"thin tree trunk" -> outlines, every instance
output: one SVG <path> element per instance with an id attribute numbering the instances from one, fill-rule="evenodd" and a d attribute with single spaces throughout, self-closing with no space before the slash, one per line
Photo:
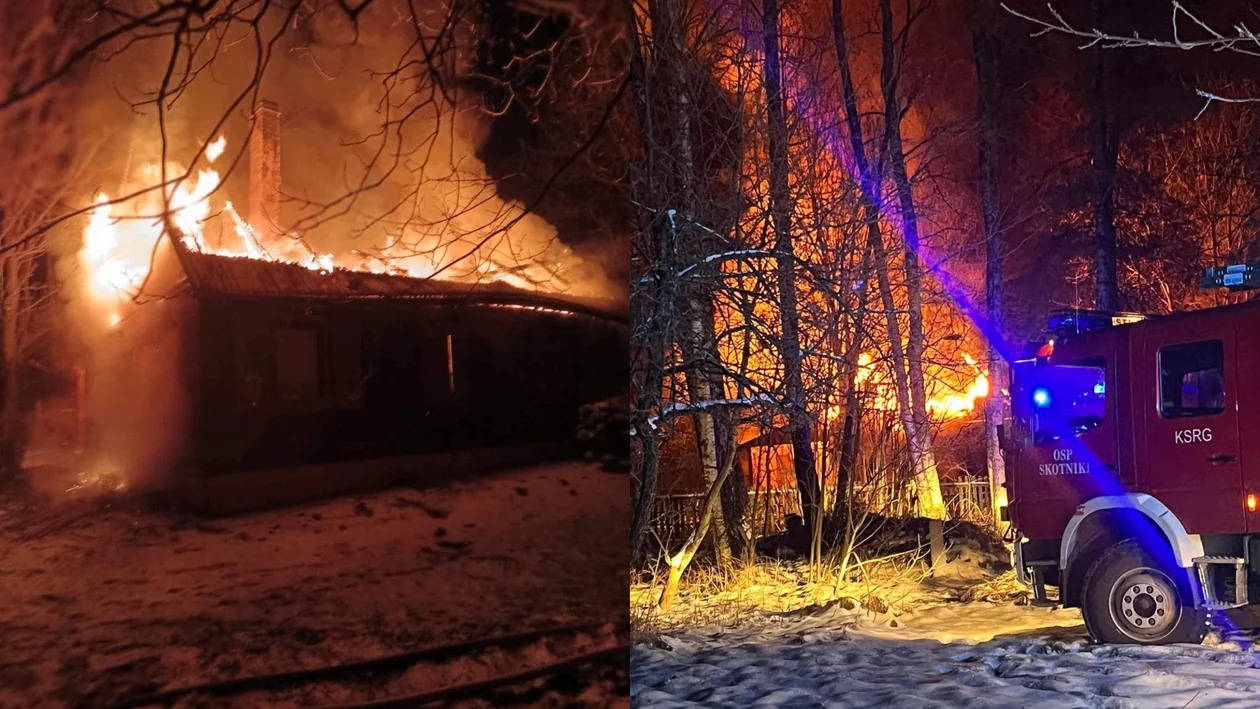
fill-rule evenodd
<path id="1" fill-rule="evenodd" d="M 653 504 L 655 500 L 659 470 L 659 438 L 655 432 L 646 432 L 650 427 L 645 416 L 634 416 L 634 422 L 636 433 L 637 449 L 639 454 L 632 462 L 631 470 L 633 483 L 632 498 L 632 519 L 630 541 L 630 560 L 633 564 L 639 559 L 642 553 L 647 530 L 651 522 Z M 641 404 L 644 397 L 640 396 L 635 404 Z"/>
<path id="2" fill-rule="evenodd" d="M 8 481 L 17 476 L 21 466 L 26 428 L 23 424 L 20 402 L 19 356 L 19 318 L 21 294 L 21 285 L 19 275 L 19 257 L 16 251 L 0 257 L 0 327 L 3 331 L 0 341 L 0 355 L 2 362 L 0 369 L 0 482 Z"/>
<path id="3" fill-rule="evenodd" d="M 659 410 L 665 373 L 665 359 L 669 334 L 673 330 L 674 310 L 677 289 L 676 266 L 677 235 L 672 217 L 663 216 L 653 221 L 652 226 L 658 249 L 658 267 L 654 270 L 658 285 L 648 307 L 636 309 L 635 333 L 639 336 L 635 347 L 643 364 L 639 380 L 634 412 L 634 425 L 640 444 L 640 460 L 637 469 L 638 488 L 632 517 L 631 540 L 631 559 L 638 559 L 649 526 L 656 496 L 659 467 L 660 433 L 650 421 L 651 415 Z"/>
<path id="4" fill-rule="evenodd" d="M 669 190 L 658 195 L 671 203 L 687 217 L 694 216 L 695 199 L 694 184 L 694 163 L 691 130 L 692 110 L 690 93 L 684 67 L 686 59 L 681 0 L 650 0 L 649 5 L 654 41 L 655 73 L 660 76 L 663 84 L 660 95 L 667 98 L 665 105 L 669 119 L 668 131 L 670 140 L 667 156 L 669 164 L 657 166 L 670 178 L 661 184 Z M 680 224 L 678 228 L 681 232 L 685 227 Z"/>
<path id="5" fill-rule="evenodd" d="M 828 516 L 828 473 L 831 469 L 836 447 L 831 431 L 830 415 L 832 387 L 826 387 L 823 391 L 823 399 L 819 405 L 820 416 L 817 436 L 819 452 L 814 465 L 818 475 L 818 510 L 810 530 L 809 565 L 811 578 L 817 578 L 821 575 L 825 521 Z M 829 355 L 826 366 L 826 379 L 844 381 L 835 370 L 835 360 L 844 353 L 841 341 L 843 336 L 842 319 L 839 312 L 843 310 L 843 302 L 838 303 L 829 298 L 822 304 L 826 324 L 835 323 L 836 329 L 827 334 Z M 813 218 L 813 227 L 818 248 L 827 250 L 829 242 L 824 225 L 826 210 L 820 199 L 819 188 L 821 184 L 816 161 L 811 161 L 808 166 L 810 213 Z M 848 254 L 851 250 L 842 244 L 833 250 L 840 254 Z M 847 280 L 847 274 L 841 277 L 842 288 L 841 295 L 851 290 L 843 285 Z M 843 267 L 843 255 L 839 264 Z"/>
<path id="6" fill-rule="evenodd" d="M 737 440 L 738 436 L 736 418 L 728 407 L 721 407 L 713 411 L 717 461 L 725 460 L 728 455 L 735 455 L 736 467 L 721 489 L 721 506 L 727 540 L 733 558 L 742 556 L 746 558 L 751 544 L 751 536 L 747 518 L 748 510 L 748 482 L 738 464 Z M 706 321 L 706 347 L 713 362 L 721 362 L 720 354 L 716 346 L 716 318 L 711 307 L 709 316 Z M 718 370 L 710 373 L 710 391 L 713 396 L 724 399 L 727 395 L 725 376 Z M 737 371 L 747 372 L 748 359 L 746 355 Z M 737 386 L 736 399 L 743 398 L 743 388 Z M 736 448 L 728 451 L 728 442 L 735 442 Z"/>
<path id="7" fill-rule="evenodd" d="M 705 317 L 712 318 L 712 313 L 699 298 L 692 298 L 686 336 L 685 358 L 692 363 L 684 371 L 690 402 L 699 403 L 721 397 L 721 392 L 713 393 L 710 386 L 711 382 L 704 366 L 710 349 L 705 337 L 706 330 Z M 694 427 L 703 478 L 707 487 L 722 486 L 718 481 L 719 473 L 718 442 L 714 414 L 702 408 L 693 415 Z M 719 564 L 728 565 L 731 559 L 731 547 L 721 503 L 711 513 L 712 536 L 715 554 Z"/>
<path id="8" fill-rule="evenodd" d="M 749 478 L 747 482 L 751 484 L 754 492 L 752 502 L 748 505 L 741 534 L 744 540 L 742 555 L 747 564 L 755 562 L 756 556 L 756 540 L 766 533 L 765 526 L 768 521 L 768 511 L 770 483 L 767 465 L 767 478 L 761 488 L 760 493 L 767 508 L 763 518 L 762 532 L 757 532 L 756 525 L 758 482 L 754 473 L 757 468 L 750 448 L 748 470 Z M 740 372 L 747 373 L 752 355 L 752 338 L 749 333 L 745 332 L 742 343 Z M 739 305 L 743 323 L 747 324 L 753 321 L 753 313 L 755 306 L 753 299 L 746 294 L 740 294 Z M 745 396 L 745 382 L 741 380 L 736 382 L 736 399 Z M 738 443 L 738 430 L 734 430 L 732 440 Z M 743 499 L 747 504 L 748 496 L 746 491 Z M 736 459 L 738 462 L 738 449 L 736 449 Z"/>
<path id="9" fill-rule="evenodd" d="M 696 211 L 695 169 L 692 137 L 693 111 L 689 87 L 684 69 L 685 45 L 681 2 L 677 0 L 655 0 L 650 4 L 653 15 L 653 31 L 665 55 L 657 58 L 668 80 L 666 96 L 670 96 L 672 177 L 675 181 L 675 194 L 669 195 L 685 217 L 677 226 L 681 236 L 679 246 L 700 246 L 699 251 L 706 251 L 703 246 L 709 239 L 695 234 L 690 222 Z M 689 307 L 688 320 L 683 338 L 684 356 L 690 364 L 684 373 L 691 403 L 698 403 L 723 396 L 721 391 L 713 392 L 705 363 L 710 352 L 716 355 L 716 346 L 707 345 L 705 333 L 712 330 L 711 294 L 694 285 L 680 291 Z M 706 485 L 712 485 L 718 474 L 718 443 L 713 413 L 701 409 L 693 416 L 702 472 Z M 719 563 L 728 563 L 731 557 L 729 539 L 721 505 L 712 515 L 714 547 Z"/>
<path id="10" fill-rule="evenodd" d="M 1090 106 L 1093 207 L 1095 226 L 1095 254 L 1096 308 L 1105 311 L 1119 310 L 1119 298 L 1117 274 L 1117 239 L 1114 221 L 1115 201 L 1114 190 L 1118 153 L 1118 138 L 1114 129 L 1107 93 L 1108 88 L 1106 79 L 1109 68 L 1102 47 L 1095 47 L 1094 51 L 1094 65 Z M 1093 7 L 1095 18 L 1100 16 L 1099 0 L 1094 0 Z"/>
<path id="11" fill-rule="evenodd" d="M 768 122 L 768 147 L 770 166 L 770 217 L 774 231 L 782 331 L 780 353 L 784 369 L 784 379 L 795 474 L 801 498 L 803 517 L 807 529 L 812 529 L 818 510 L 819 491 L 801 371 L 801 355 L 795 277 L 795 257 L 790 222 L 793 211 L 788 179 L 788 142 L 779 53 L 779 16 L 777 0 L 765 0 L 763 4 L 763 26 L 765 45 L 765 79 Z"/>
<path id="12" fill-rule="evenodd" d="M 651 520 L 658 480 L 660 435 L 648 420 L 660 407 L 665 367 L 666 344 L 672 327 L 677 284 L 677 236 L 672 215 L 657 214 L 648 225 L 655 252 L 655 267 L 651 274 L 654 284 L 648 287 L 647 303 L 638 303 L 634 309 L 634 356 L 643 364 L 635 371 L 637 391 L 633 415 L 639 454 L 631 469 L 637 484 L 633 502 L 631 535 L 631 561 L 639 559 Z M 631 78 L 635 108 L 644 142 L 646 191 L 655 204 L 661 176 L 655 173 L 661 163 L 651 118 L 648 82 L 636 31 L 632 33 Z"/>
<path id="13" fill-rule="evenodd" d="M 910 454 L 912 471 L 917 472 L 920 468 L 918 449 L 918 427 L 912 411 L 904 346 L 889 275 L 889 264 L 880 225 L 882 169 L 874 169 L 867 157 L 863 133 L 852 75 L 844 24 L 842 0 L 833 0 L 833 30 L 841 76 L 846 119 L 851 149 L 858 172 L 861 189 L 863 210 L 867 217 L 867 243 L 874 260 L 874 268 L 887 328 L 895 393 L 898 405 L 898 412 Z"/>
<path id="14" fill-rule="evenodd" d="M 920 467 L 918 448 L 917 422 L 913 416 L 908 382 L 905 351 L 890 280 L 888 259 L 882 235 L 877 230 L 871 234 L 875 238 L 871 242 L 878 287 L 885 314 L 894 381 L 894 389 L 898 405 L 898 415 L 905 435 L 907 448 L 911 459 L 912 474 L 916 474 Z"/>
<path id="15" fill-rule="evenodd" d="M 745 517 L 747 505 L 747 483 L 737 465 L 733 474 L 728 476 L 721 492 L 721 508 L 724 525 L 723 530 L 732 559 L 742 553 L 748 543 L 745 525 Z M 708 361 L 716 365 L 707 369 L 710 396 L 714 398 L 727 398 L 726 381 L 721 356 L 716 343 L 716 314 L 713 301 L 710 297 L 704 302 L 707 306 L 703 320 L 703 350 Z M 731 430 L 736 424 L 731 409 L 724 407 L 710 410 L 713 420 L 716 461 L 724 460 L 730 452 L 726 450 L 727 440 L 736 440 L 736 431 Z M 738 371 L 747 372 L 747 359 Z"/>
<path id="16" fill-rule="evenodd" d="M 923 360 L 925 342 L 922 318 L 922 278 L 919 251 L 920 247 L 917 220 L 911 187 L 907 174 L 900 124 L 901 115 L 898 97 L 894 46 L 893 15 L 890 0 L 880 0 L 881 16 L 882 56 L 881 86 L 885 109 L 885 142 L 892 181 L 898 197 L 900 220 L 905 243 L 904 266 L 908 305 L 907 369 L 914 430 L 907 433 L 915 468 L 914 481 L 917 515 L 932 518 L 945 518 L 945 511 L 932 446 L 930 423 L 927 416 Z"/>
<path id="17" fill-rule="evenodd" d="M 727 437 L 720 436 L 719 441 L 730 440 L 737 446 L 733 452 L 736 467 L 722 490 L 724 511 L 732 544 L 746 563 L 755 563 L 757 534 L 755 530 L 756 506 L 755 496 L 750 503 L 749 488 L 755 486 L 751 463 L 745 471 L 739 464 L 742 459 L 738 449 L 738 422 L 730 411 L 724 408 L 721 413 L 726 415 L 725 424 L 731 427 Z M 736 105 L 745 105 L 751 83 L 748 79 L 749 68 L 743 66 L 738 73 L 739 77 L 735 97 Z M 736 289 L 732 293 L 738 300 L 744 324 L 752 322 L 753 303 L 749 295 Z M 737 371 L 742 375 L 748 374 L 751 357 L 751 339 L 745 331 L 742 343 L 740 365 Z M 740 219 L 732 219 L 732 245 L 745 245 L 746 236 Z M 729 198 L 733 204 L 741 204 L 744 197 L 742 185 L 737 181 L 731 181 Z M 742 130 L 733 149 L 735 155 L 745 156 L 747 137 Z M 740 36 L 746 36 L 748 15 L 741 11 L 738 15 Z M 735 383 L 735 399 L 742 399 L 745 395 L 745 382 L 739 378 Z M 716 341 L 716 317 L 709 320 L 714 330 L 711 338 Z M 727 452 L 718 449 L 723 457 Z"/>
<path id="18" fill-rule="evenodd" d="M 999 443 L 998 428 L 1004 417 L 1003 391 L 1005 379 L 1005 361 L 997 344 L 1003 319 L 1003 239 L 1000 210 L 997 121 L 996 116 L 998 93 L 998 62 L 995 26 L 997 17 L 996 10 L 987 0 L 980 0 L 973 28 L 973 46 L 978 88 L 978 154 L 980 174 L 980 193 L 986 245 L 986 311 L 988 322 L 988 370 L 990 393 L 985 402 L 985 426 L 986 460 L 994 524 L 1001 531 L 1000 509 L 1005 503 L 1005 467 Z"/>
<path id="19" fill-rule="evenodd" d="M 736 464 L 736 469 L 727 478 L 721 492 L 721 504 L 727 539 L 732 558 L 748 558 L 748 551 L 752 544 L 748 521 L 749 508 L 748 493 L 748 482 L 745 478 L 741 469 Z M 717 443 L 717 460 L 723 460 L 730 452 L 726 450 L 726 441 L 736 441 L 735 424 L 732 420 L 727 409 L 724 407 L 715 413 L 715 439 Z M 735 449 L 736 461 L 738 451 Z"/>
<path id="20" fill-rule="evenodd" d="M 734 439 L 732 438 L 728 449 L 733 453 L 723 461 L 715 479 L 708 489 L 702 505 L 699 522 L 690 534 L 680 550 L 667 558 L 669 568 L 666 582 L 658 602 L 658 607 L 665 611 L 671 607 L 677 595 L 683 573 L 693 559 L 709 529 L 714 516 L 719 513 L 721 488 L 734 467 Z"/>
<path id="21" fill-rule="evenodd" d="M 860 438 L 862 418 L 861 402 L 857 388 L 857 376 L 861 352 L 865 344 L 865 325 L 871 254 L 869 248 L 864 254 L 860 276 L 861 284 L 858 289 L 858 301 L 853 329 L 845 351 L 844 381 L 846 386 L 845 415 L 836 485 L 837 493 L 837 506 L 849 503 L 848 490 L 855 471 L 858 451 L 860 447 Z"/>

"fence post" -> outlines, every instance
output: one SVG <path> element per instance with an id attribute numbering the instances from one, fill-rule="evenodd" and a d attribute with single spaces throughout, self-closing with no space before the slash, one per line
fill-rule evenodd
<path id="1" fill-rule="evenodd" d="M 936 519 L 929 519 L 929 526 L 930 550 L 930 562 L 934 568 L 938 562 L 943 563 L 945 551 L 943 537 L 943 521 Z"/>

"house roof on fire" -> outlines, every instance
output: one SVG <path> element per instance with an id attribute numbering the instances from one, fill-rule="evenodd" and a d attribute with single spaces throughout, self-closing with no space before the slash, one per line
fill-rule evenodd
<path id="1" fill-rule="evenodd" d="M 626 314 L 613 303 L 591 299 L 584 300 L 524 290 L 501 283 L 469 283 L 355 271 L 338 268 L 328 272 L 317 271 L 291 263 L 205 254 L 192 251 L 177 244 L 178 257 L 189 284 L 199 296 L 242 297 L 420 300 L 487 305 L 508 305 L 554 309 L 620 321 L 627 320 Z"/>

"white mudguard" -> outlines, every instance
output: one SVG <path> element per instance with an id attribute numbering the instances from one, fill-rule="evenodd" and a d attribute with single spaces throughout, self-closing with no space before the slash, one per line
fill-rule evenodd
<path id="1" fill-rule="evenodd" d="M 1130 493 L 1121 495 L 1095 497 L 1079 507 L 1066 526 L 1061 542 L 1060 567 L 1065 569 L 1078 541 L 1077 536 L 1080 525 L 1093 513 L 1110 509 L 1133 509 L 1145 515 L 1160 529 L 1171 544 L 1174 557 L 1179 566 L 1186 568 L 1193 566 L 1193 560 L 1204 555 L 1202 542 L 1199 535 L 1188 534 L 1179 520 L 1162 502 L 1146 493 Z"/>

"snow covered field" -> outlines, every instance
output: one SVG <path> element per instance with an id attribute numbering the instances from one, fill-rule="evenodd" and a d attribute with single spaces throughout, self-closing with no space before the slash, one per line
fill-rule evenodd
<path id="1" fill-rule="evenodd" d="M 397 489 L 228 519 L 195 519 L 115 505 L 112 509 L 77 515 L 0 503 L 0 707 L 105 706 L 120 697 L 169 686 L 320 666 L 383 655 L 428 645 L 573 622 L 626 623 L 628 479 L 585 465 L 571 464 L 511 471 L 438 489 Z M 396 696 L 403 677 L 372 684 L 329 685 L 178 706 L 314 706 Z"/>
<path id="2" fill-rule="evenodd" d="M 952 708 L 1237 709 L 1260 707 L 1260 654 L 1252 654 L 1246 641 L 1221 642 L 1210 637 L 1205 645 L 1151 648 L 1090 645 L 1077 612 L 975 602 L 942 604 L 890 620 L 872 620 L 838 606 L 770 619 L 774 621 L 732 630 L 688 631 L 662 636 L 655 642 L 635 645 L 631 658 L 632 705 L 645 707 L 728 706 L 942 709 Z"/>

